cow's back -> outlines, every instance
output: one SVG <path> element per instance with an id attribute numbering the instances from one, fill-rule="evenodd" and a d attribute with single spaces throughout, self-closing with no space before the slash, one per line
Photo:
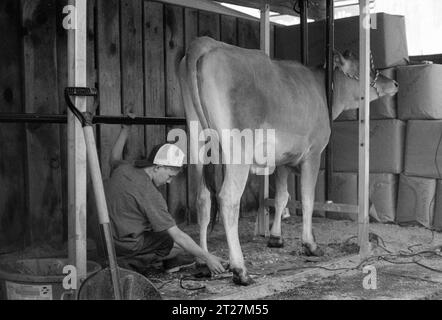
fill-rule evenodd
<path id="1" fill-rule="evenodd" d="M 224 129 L 276 129 L 276 146 L 277 160 L 286 161 L 287 155 L 299 158 L 313 148 L 322 148 L 327 143 L 329 134 L 329 126 L 323 84 L 319 82 L 311 70 L 298 63 L 293 62 L 273 61 L 261 51 L 245 49 L 225 44 L 206 37 L 196 40 L 190 47 L 188 54 L 193 54 L 196 65 L 198 93 L 204 117 L 208 126 L 220 132 Z M 195 59 L 197 52 L 203 53 Z"/>

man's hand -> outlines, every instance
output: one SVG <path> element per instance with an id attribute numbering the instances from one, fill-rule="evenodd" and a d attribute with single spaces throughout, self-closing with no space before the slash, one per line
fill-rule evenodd
<path id="1" fill-rule="evenodd" d="M 129 131 L 132 125 L 130 124 L 122 124 L 121 126 L 123 130 Z M 136 114 L 131 112 L 128 112 L 125 116 L 129 118 L 134 119 L 136 116 Z"/>
<path id="2" fill-rule="evenodd" d="M 218 257 L 207 252 L 205 261 L 207 265 L 207 266 L 213 274 L 220 274 L 225 272 L 226 271 L 223 265 L 227 265 L 227 262 L 221 258 Z"/>

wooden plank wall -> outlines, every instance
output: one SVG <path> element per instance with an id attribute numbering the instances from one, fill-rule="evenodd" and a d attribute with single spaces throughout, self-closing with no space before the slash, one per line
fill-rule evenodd
<path id="1" fill-rule="evenodd" d="M 26 124 L 26 131 L 27 182 L 26 194 L 29 211 L 30 241 L 34 242 L 46 240 L 57 240 L 62 233 L 62 222 L 61 161 L 60 150 L 59 125 L 51 124 Z M 24 94 L 24 111 L 31 113 L 58 113 L 59 109 L 56 56 L 56 9 L 55 0 L 21 0 L 22 13 L 23 42 Z"/>
<path id="2" fill-rule="evenodd" d="M 121 47 L 120 36 L 120 0 L 97 0 L 96 20 L 97 22 L 97 37 L 96 41 L 97 49 L 97 60 L 98 82 L 99 97 L 100 101 L 99 114 L 104 115 L 121 115 L 122 111 L 121 96 L 121 83 L 123 78 L 121 74 L 121 56 L 120 51 Z M 99 153 L 102 173 L 104 178 L 109 177 L 110 169 L 109 165 L 110 153 L 114 143 L 120 131 L 120 126 L 116 125 L 102 125 L 97 128 L 99 130 L 97 147 L 99 148 Z"/>
<path id="3" fill-rule="evenodd" d="M 164 11 L 164 22 L 165 28 L 164 32 L 165 62 L 165 74 L 166 102 L 165 106 L 166 110 L 166 116 L 178 116 L 182 117 L 185 116 L 184 109 L 182 105 L 182 100 L 180 86 L 178 76 L 179 64 L 185 52 L 184 35 L 184 8 L 176 6 L 165 6 Z M 167 200 L 170 212 L 174 213 L 177 222 L 183 222 L 185 219 L 185 209 L 187 205 L 186 198 L 186 175 L 181 173 L 168 185 L 167 196 Z M 185 130 L 185 126 L 168 126 L 166 129 L 167 132 L 175 128 L 179 128 Z M 183 148 L 183 152 L 187 152 L 187 148 Z"/>
<path id="4" fill-rule="evenodd" d="M 23 154 L 25 150 L 24 124 L 0 124 L 0 246 L 0 252 L 8 250 L 4 246 L 19 244 L 22 248 L 28 241 L 26 231 L 29 227 L 28 212 L 26 208 L 26 199 L 24 191 L 26 187 L 25 174 L 25 158 Z M 2 37 L 0 44 L 0 108 L 2 112 L 23 112 L 23 103 L 21 77 L 21 56 L 17 54 L 21 49 L 20 3 L 15 0 L 0 1 L 0 33 Z"/>
<path id="5" fill-rule="evenodd" d="M 100 96 L 99 114 L 114 115 L 130 112 L 140 115 L 153 116 L 184 116 L 177 73 L 178 66 L 186 48 L 195 37 L 205 35 L 232 44 L 250 48 L 259 48 L 259 23 L 207 12 L 144 0 L 88 0 L 88 85 L 98 87 Z M 0 250 L 4 245 L 31 244 L 42 242 L 66 240 L 67 232 L 66 129 L 64 125 L 48 124 L 1 124 L 0 129 Z M 66 113 L 63 91 L 67 81 L 67 35 L 62 26 L 64 16 L 62 11 L 68 0 L 5 0 L 0 2 L 0 32 L 3 36 L 0 46 L 0 97 L 1 111 L 13 112 Z M 126 159 L 134 159 L 147 156 L 154 145 L 165 142 L 168 128 L 164 126 L 133 126 L 124 154 Z M 197 189 L 194 169 L 189 167 L 189 181 L 185 172 L 167 188 L 162 190 L 170 209 L 180 223 L 187 218 L 183 209 L 187 208 L 186 189 L 188 184 L 191 191 Z M 109 154 L 120 129 L 121 125 L 101 125 L 96 128 L 99 152 L 104 179 L 109 176 Z M 190 207 L 194 209 L 195 193 L 190 192 Z"/>
<path id="6" fill-rule="evenodd" d="M 143 15 L 143 1 L 121 0 L 121 51 L 122 101 L 124 114 L 132 113 L 143 116 L 144 112 L 143 103 L 144 103 L 143 90 L 144 73 L 143 70 L 143 34 L 142 29 L 143 25 L 142 21 Z M 126 159 L 138 159 L 144 155 L 144 126 L 132 126 L 127 146 Z"/>

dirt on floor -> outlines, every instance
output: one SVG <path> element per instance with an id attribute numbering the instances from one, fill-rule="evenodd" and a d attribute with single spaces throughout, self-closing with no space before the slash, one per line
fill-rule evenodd
<path id="1" fill-rule="evenodd" d="M 316 240 L 326 254 L 320 258 L 310 258 L 303 255 L 301 245 L 302 217 L 292 216 L 282 222 L 282 230 L 285 247 L 277 249 L 267 247 L 267 239 L 260 236 L 254 237 L 255 216 L 240 218 L 239 230 L 240 240 L 248 271 L 258 286 L 268 283 L 276 283 L 285 277 L 358 253 L 357 238 L 357 222 L 345 220 L 332 220 L 324 218 L 313 218 L 313 227 Z M 230 273 L 208 278 L 201 277 L 204 270 L 194 266 L 168 275 L 160 268 L 148 268 L 144 274 L 160 291 L 164 299 L 214 299 L 238 292 L 239 287 L 233 284 Z M 355 274 L 337 275 L 331 274 L 332 278 L 320 277 L 312 275 L 306 276 L 303 283 L 298 283 L 287 291 L 287 286 L 281 285 L 281 292 L 277 288 L 265 298 L 278 299 L 350 299 L 373 298 L 382 291 L 371 292 L 369 296 L 361 287 L 362 270 Z M 373 255 L 389 254 L 386 251 L 408 253 L 417 252 L 424 248 L 442 246 L 442 234 L 416 226 L 403 227 L 392 224 L 381 224 L 371 223 L 369 231 L 379 237 L 373 237 Z M 379 287 L 398 294 L 402 291 L 396 288 L 401 285 L 404 289 L 403 297 L 408 297 L 404 279 L 398 276 L 404 272 L 397 265 L 393 265 L 379 271 Z M 218 223 L 208 237 L 209 251 L 228 260 L 228 249 L 223 225 Z M 60 254 L 61 248 L 52 251 L 48 248 L 37 248 L 38 255 L 31 249 L 7 255 L 9 257 L 45 257 Z M 194 225 L 179 225 L 182 229 L 199 243 L 198 226 Z M 431 282 L 416 278 L 414 286 L 418 288 L 431 286 L 431 289 L 437 289 L 439 285 L 438 280 Z M 250 295 L 245 291 L 241 298 L 249 299 L 264 298 L 266 293 L 256 296 L 252 292 L 256 286 L 250 286 Z M 440 264 L 439 269 L 442 269 L 440 256 L 425 257 L 434 260 L 435 265 Z M 431 290 L 416 298 L 432 295 L 437 296 L 437 290 Z M 353 288 L 354 294 L 346 295 L 340 293 L 345 292 Z M 381 293 L 382 297 L 388 297 L 388 293 Z M 354 268 L 358 263 L 348 267 Z M 388 275 L 393 272 L 399 275 Z M 436 272 L 426 270 L 431 274 Z M 359 295 L 357 290 L 362 290 Z"/>
<path id="2" fill-rule="evenodd" d="M 340 276 L 334 275 L 330 277 L 313 282 L 308 282 L 291 290 L 263 298 L 266 300 L 417 300 L 442 300 L 442 275 L 438 275 L 417 265 L 411 264 L 407 265 L 397 265 L 383 266 L 376 268 L 376 285 L 370 288 L 364 288 L 363 284 L 364 278 L 368 274 L 359 273 L 348 276 Z M 437 262 L 441 268 L 440 258 Z"/>
<path id="3" fill-rule="evenodd" d="M 358 253 L 357 238 L 357 223 L 346 220 L 333 220 L 322 218 L 313 218 L 313 226 L 316 240 L 326 254 L 320 258 L 310 258 L 303 255 L 301 245 L 302 217 L 293 216 L 283 222 L 282 231 L 285 247 L 278 249 L 267 247 L 267 240 L 263 237 L 254 237 L 255 216 L 240 219 L 239 232 L 240 240 L 248 271 L 257 284 L 263 283 L 277 279 L 288 274 L 293 274 L 344 257 Z M 192 275 L 198 274 L 198 270 L 189 269 L 179 273 L 160 277 L 153 274 L 147 275 L 158 284 L 165 299 L 215 299 L 220 296 L 227 296 L 239 288 L 232 283 L 230 273 L 207 280 L 196 278 Z M 371 238 L 380 245 L 373 244 L 373 255 L 389 254 L 386 252 L 416 252 L 425 247 L 433 247 L 442 244 L 442 234 L 434 232 L 418 226 L 403 227 L 392 224 L 376 224 L 372 223 L 369 231 L 377 236 Z M 208 240 L 209 251 L 228 260 L 228 249 L 223 226 L 219 223 L 209 235 Z M 179 226 L 196 240 L 198 239 L 198 225 Z M 248 297 L 253 298 L 253 293 Z"/>

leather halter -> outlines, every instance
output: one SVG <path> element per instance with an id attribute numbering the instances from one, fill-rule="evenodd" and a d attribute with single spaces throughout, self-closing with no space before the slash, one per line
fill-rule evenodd
<path id="1" fill-rule="evenodd" d="M 374 72 L 375 74 L 373 81 L 371 81 L 370 86 L 371 87 L 373 87 L 376 91 L 377 95 L 380 96 L 378 87 L 377 86 L 377 81 L 379 77 L 380 73 L 380 71 L 374 67 L 374 62 L 373 57 L 371 51 L 370 53 L 370 59 L 371 67 L 370 72 Z M 359 76 L 355 75 L 352 75 L 344 72 L 345 75 L 349 78 L 355 79 L 355 80 L 359 81 Z"/>

